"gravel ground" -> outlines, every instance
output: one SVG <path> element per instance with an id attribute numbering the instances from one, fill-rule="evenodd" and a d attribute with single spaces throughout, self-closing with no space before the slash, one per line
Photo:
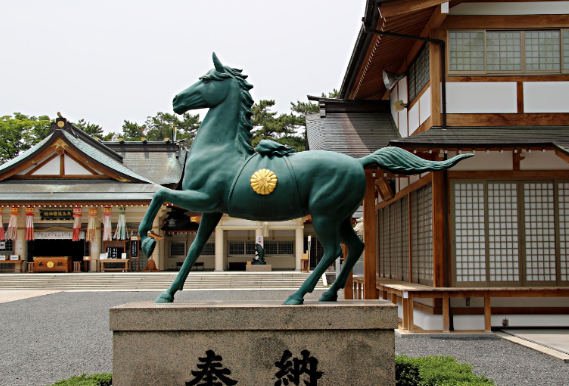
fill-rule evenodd
<path id="1" fill-rule="evenodd" d="M 74 375 L 107 372 L 112 372 L 112 336 L 108 328 L 109 307 L 130 302 L 155 299 L 159 292 L 63 292 L 39 297 L 0 304 L 0 386 L 45 386 Z M 396 353 L 411 356 L 450 355 L 462 362 L 473 364 L 476 374 L 484 374 L 501 386 L 538 385 L 551 386 L 569 386 L 569 365 L 524 347 L 502 340 L 456 339 L 435 339 L 420 337 L 416 338 L 396 338 Z M 229 300 L 233 299 L 262 300 L 284 300 L 293 291 L 185 291 L 177 295 L 177 300 Z M 322 291 L 316 291 L 305 299 L 317 299 Z"/>

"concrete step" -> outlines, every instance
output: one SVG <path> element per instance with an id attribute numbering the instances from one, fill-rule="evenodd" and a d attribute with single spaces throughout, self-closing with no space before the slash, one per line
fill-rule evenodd
<path id="1" fill-rule="evenodd" d="M 109 290 L 166 289 L 176 277 L 177 273 L 169 273 L 159 272 L 157 273 L 62 273 L 0 274 L 0 289 L 42 289 L 65 290 Z M 191 272 L 185 283 L 185 289 L 248 288 L 299 288 L 309 275 L 305 273 L 287 272 L 253 273 L 243 272 L 229 273 L 209 272 L 201 273 Z M 323 287 L 321 279 L 317 287 Z"/>

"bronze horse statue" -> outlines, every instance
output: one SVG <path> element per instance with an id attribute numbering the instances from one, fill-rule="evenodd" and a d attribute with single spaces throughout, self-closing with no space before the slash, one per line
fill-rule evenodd
<path id="1" fill-rule="evenodd" d="M 241 70 L 222 65 L 214 52 L 213 57 L 214 68 L 201 77 L 199 81 L 174 97 L 173 108 L 178 115 L 192 109 L 210 108 L 190 148 L 181 191 L 164 188 L 156 192 L 139 229 L 144 250 L 149 257 L 155 246 L 155 240 L 146 234 L 151 230 L 153 220 L 162 205 L 168 202 L 189 210 L 203 213 L 197 234 L 180 271 L 170 287 L 156 298 L 157 303 L 172 302 L 176 292 L 182 289 L 190 270 L 224 213 L 234 217 L 257 221 L 283 221 L 311 215 L 314 229 L 324 249 L 324 254 L 319 264 L 300 288 L 286 300 L 284 304 L 295 305 L 302 304 L 306 293 L 312 292 L 321 276 L 342 252 L 340 243 L 345 243 L 349 252 L 340 275 L 322 296 L 320 301 L 337 301 L 337 291 L 344 287 L 349 273 L 364 249 L 364 244 L 352 228 L 351 217 L 362 202 L 366 186 L 365 167 L 376 165 L 386 171 L 396 174 L 416 174 L 447 169 L 469 155 L 461 155 L 442 162 L 426 161 L 400 148 L 386 147 L 360 159 L 329 151 L 308 151 L 296 153 L 289 147 L 265 140 L 255 150 L 250 142 L 252 125 L 251 119 L 253 100 L 249 92 L 252 87 Z"/>

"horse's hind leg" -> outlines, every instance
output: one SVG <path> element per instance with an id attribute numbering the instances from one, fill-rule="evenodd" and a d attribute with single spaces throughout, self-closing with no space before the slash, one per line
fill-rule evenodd
<path id="1" fill-rule="evenodd" d="M 222 217 L 222 213 L 205 213 L 202 217 L 195 240 L 194 241 L 191 246 L 187 256 L 176 278 L 167 290 L 161 293 L 155 301 L 157 303 L 166 303 L 173 302 L 175 292 L 182 290 L 186 279 L 194 263 L 200 255 L 203 248 L 212 233 Z"/>
<path id="2" fill-rule="evenodd" d="M 325 292 L 319 300 L 322 301 L 337 301 L 337 294 L 338 290 L 343 289 L 345 286 L 348 276 L 364 250 L 364 244 L 361 239 L 360 239 L 351 225 L 351 218 L 349 217 L 342 222 L 340 229 L 340 239 L 348 248 L 348 255 L 340 273 L 330 288 L 330 289 Z"/>
<path id="3" fill-rule="evenodd" d="M 294 305 L 303 304 L 305 294 L 313 291 L 321 276 L 341 253 L 340 240 L 340 222 L 334 219 L 323 217 L 317 217 L 313 216 L 313 225 L 319 239 L 323 246 L 324 252 L 323 258 L 309 277 L 303 284 L 297 292 L 290 296 L 284 303 L 286 305 Z"/>

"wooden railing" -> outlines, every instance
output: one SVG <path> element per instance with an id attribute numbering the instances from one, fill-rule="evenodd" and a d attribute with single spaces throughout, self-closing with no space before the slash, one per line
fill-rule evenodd
<path id="1" fill-rule="evenodd" d="M 449 298 L 484 298 L 484 332 L 491 332 L 491 298 L 511 298 L 516 297 L 520 298 L 533 297 L 569 297 L 569 287 L 495 287 L 473 288 L 445 287 L 432 287 L 424 285 L 386 279 L 376 278 L 376 286 L 382 299 L 389 300 L 395 304 L 401 302 L 403 310 L 402 329 L 413 333 L 417 330 L 413 320 L 415 304 L 414 299 L 426 298 L 431 299 L 442 299 L 443 333 L 450 333 L 450 319 Z M 355 275 L 353 282 L 354 298 L 361 299 L 363 294 L 363 277 Z"/>

